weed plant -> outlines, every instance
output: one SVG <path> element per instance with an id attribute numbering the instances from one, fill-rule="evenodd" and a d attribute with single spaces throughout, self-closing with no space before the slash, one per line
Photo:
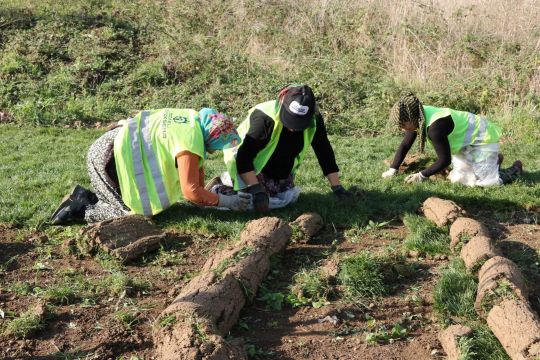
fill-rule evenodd
<path id="1" fill-rule="evenodd" d="M 39 316 L 35 314 L 31 309 L 21 315 L 17 318 L 9 322 L 6 327 L 4 331 L 4 335 L 10 335 L 19 338 L 25 338 L 35 332 L 40 330 L 44 326 Z"/>
<path id="2" fill-rule="evenodd" d="M 287 297 L 288 302 L 294 307 L 305 305 L 310 305 L 316 308 L 318 308 L 328 303 L 328 296 L 333 290 L 332 286 L 328 283 L 328 278 L 323 275 L 320 270 L 315 268 L 316 269 L 303 269 L 294 275 L 290 289 L 290 293 Z"/>
<path id="3" fill-rule="evenodd" d="M 416 251 L 423 255 L 448 254 L 450 241 L 447 231 L 438 228 L 430 221 L 424 217 L 408 213 L 404 217 L 403 222 L 410 232 L 404 242 L 404 249 Z"/>

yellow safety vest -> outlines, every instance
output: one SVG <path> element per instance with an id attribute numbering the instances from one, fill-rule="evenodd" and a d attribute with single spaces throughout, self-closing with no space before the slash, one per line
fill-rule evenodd
<path id="1" fill-rule="evenodd" d="M 180 200 L 182 196 L 176 164 L 176 155 L 184 150 L 200 156 L 199 166 L 202 167 L 205 155 L 204 138 L 197 111 L 190 109 L 166 109 L 142 111 L 126 122 L 115 137 L 114 146 L 114 154 L 121 193 L 123 202 L 135 213 L 150 216 L 159 213 Z"/>
<path id="2" fill-rule="evenodd" d="M 272 155 L 278 143 L 283 126 L 280 120 L 279 115 L 281 106 L 278 100 L 272 100 L 257 105 L 249 110 L 246 118 L 237 129 L 242 141 L 235 147 L 224 150 L 224 159 L 229 173 L 234 184 L 234 189 L 237 190 L 247 187 L 238 174 L 236 164 L 236 154 L 249 130 L 250 122 L 250 117 L 253 112 L 258 109 L 274 120 L 274 125 L 270 140 L 266 146 L 256 154 L 253 164 L 257 175 L 261 172 Z M 295 159 L 292 171 L 293 175 L 297 170 L 302 161 L 305 156 L 306 150 L 310 145 L 314 137 L 316 129 L 316 122 L 315 117 L 313 117 L 311 126 L 303 131 L 304 137 L 304 145 L 302 150 Z"/>
<path id="3" fill-rule="evenodd" d="M 451 116 L 454 123 L 454 128 L 448 137 L 452 154 L 457 154 L 463 147 L 471 145 L 478 145 L 498 143 L 502 132 L 501 128 L 488 120 L 482 116 L 463 111 L 459 111 L 447 108 L 439 108 L 431 106 L 423 106 L 426 123 L 427 128 L 436 121 L 444 117 Z"/>

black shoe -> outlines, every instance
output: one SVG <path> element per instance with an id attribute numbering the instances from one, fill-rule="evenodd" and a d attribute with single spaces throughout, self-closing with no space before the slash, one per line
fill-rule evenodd
<path id="1" fill-rule="evenodd" d="M 58 207 L 51 216 L 51 224 L 56 225 L 60 225 L 83 220 L 86 207 L 91 204 L 95 204 L 98 200 L 96 195 L 90 191 L 85 189 L 79 185 L 77 185 L 72 189 L 71 193 L 65 196 Z"/>
<path id="2" fill-rule="evenodd" d="M 76 185 L 72 190 L 69 196 L 73 199 L 74 199 L 78 200 L 82 202 L 86 205 L 90 204 L 93 205 L 97 203 L 98 201 L 96 194 L 91 191 L 86 189 L 79 185 Z"/>

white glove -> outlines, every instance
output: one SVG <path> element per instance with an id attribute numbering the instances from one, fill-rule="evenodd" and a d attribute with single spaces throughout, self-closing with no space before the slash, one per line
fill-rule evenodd
<path id="1" fill-rule="evenodd" d="M 240 192 L 234 195 L 227 195 L 219 194 L 219 200 L 218 207 L 225 207 L 235 211 L 246 211 L 251 201 L 251 195 L 247 193 Z"/>
<path id="2" fill-rule="evenodd" d="M 388 178 L 393 176 L 398 173 L 398 170 L 393 168 L 389 168 L 387 171 L 383 172 L 382 177 L 384 178 Z"/>
<path id="3" fill-rule="evenodd" d="M 405 180 L 406 183 L 413 183 L 422 182 L 428 178 L 424 176 L 420 173 L 422 172 L 417 172 L 419 173 L 412 174 L 406 177 Z"/>

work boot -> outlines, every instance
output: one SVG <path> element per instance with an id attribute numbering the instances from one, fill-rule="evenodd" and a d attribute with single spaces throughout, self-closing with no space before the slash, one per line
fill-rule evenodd
<path id="1" fill-rule="evenodd" d="M 522 176 L 523 170 L 523 166 L 522 161 L 518 160 L 517 160 L 513 163 L 512 167 L 516 170 L 516 174 L 518 177 Z"/>
<path id="2" fill-rule="evenodd" d="M 211 190 L 217 185 L 223 185 L 220 176 L 217 176 L 213 178 L 205 185 L 205 189 L 209 191 L 213 191 Z"/>
<path id="3" fill-rule="evenodd" d="M 77 221 L 82 221 L 84 218 L 84 214 L 85 210 L 88 205 L 97 203 L 98 200 L 95 194 L 79 185 L 76 185 L 68 195 L 63 198 L 60 204 L 51 217 L 51 224 L 56 225 L 60 225 Z"/>

